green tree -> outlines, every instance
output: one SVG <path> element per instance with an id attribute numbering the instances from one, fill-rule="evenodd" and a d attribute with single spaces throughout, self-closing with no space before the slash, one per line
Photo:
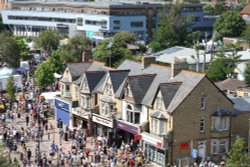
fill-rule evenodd
<path id="1" fill-rule="evenodd" d="M 82 60 L 82 56 L 83 50 L 87 48 L 92 48 L 90 39 L 85 36 L 76 36 L 72 38 L 71 38 L 68 44 L 62 46 L 61 53 L 61 57 L 63 61 L 67 63 L 68 62 L 80 62 Z"/>
<path id="2" fill-rule="evenodd" d="M 248 44 L 248 48 L 250 48 L 250 25 L 248 25 L 246 29 L 242 32 L 241 38 L 243 41 L 241 42 Z"/>
<path id="3" fill-rule="evenodd" d="M 54 73 L 60 73 L 63 71 L 64 67 L 64 65 L 61 59 L 60 58 L 60 52 L 58 51 L 54 51 L 50 57 L 45 61 L 41 63 L 38 67 L 35 72 L 35 83 L 40 89 L 44 89 L 45 88 L 49 85 L 51 85 L 54 81 Z"/>
<path id="4" fill-rule="evenodd" d="M 2 17 L 0 13 L 0 32 L 6 30 L 6 28 L 2 21 Z"/>
<path id="5" fill-rule="evenodd" d="M 35 46 L 42 49 L 44 51 L 48 54 L 49 54 L 53 53 L 51 52 L 58 49 L 60 37 L 59 32 L 57 30 L 53 30 L 49 29 L 47 30 L 46 30 L 40 33 L 39 37 L 35 39 Z"/>
<path id="6" fill-rule="evenodd" d="M 10 102 L 13 103 L 16 99 L 16 88 L 14 80 L 14 76 L 12 75 L 8 78 L 6 88 L 6 91 L 9 97 Z"/>
<path id="7" fill-rule="evenodd" d="M 10 152 L 7 156 L 6 153 L 4 153 L 5 146 L 4 148 L 3 144 L 0 144 L 0 162 L 1 166 L 8 167 L 18 167 L 21 165 L 18 165 L 18 162 L 14 163 L 11 163 L 11 157 Z"/>
<path id="8" fill-rule="evenodd" d="M 215 81 L 220 81 L 226 79 L 228 75 L 234 75 L 234 70 L 236 66 L 236 62 L 238 62 L 241 56 L 236 54 L 238 53 L 235 50 L 230 53 L 221 52 L 216 54 L 215 57 L 215 59 L 208 65 L 208 69 L 206 71 L 207 76 L 212 80 Z"/>
<path id="9" fill-rule="evenodd" d="M 11 35 L 9 32 L 3 32 L 1 33 L 0 34 L 0 61 L 3 62 L 7 63 L 9 66 L 10 67 L 19 67 L 20 61 L 20 48 L 16 41 Z"/>
<path id="10" fill-rule="evenodd" d="M 244 71 L 245 83 L 250 84 L 250 62 L 249 60 L 246 64 L 246 66 L 245 71 Z"/>
<path id="11" fill-rule="evenodd" d="M 245 167 L 249 166 L 249 162 L 248 164 L 245 148 L 244 143 L 244 139 L 242 138 L 238 138 L 232 146 L 232 147 L 229 153 L 228 157 L 226 161 L 226 167 Z"/>
<path id="12" fill-rule="evenodd" d="M 136 35 L 130 32 L 121 32 L 114 35 L 114 37 L 110 40 L 104 40 L 99 43 L 98 44 L 94 52 L 93 57 L 96 60 L 101 61 L 106 63 L 106 65 L 112 66 L 116 67 L 115 66 L 119 65 L 124 59 L 128 59 L 132 57 L 132 53 L 127 49 L 127 44 L 133 44 L 138 38 Z"/>
<path id="13" fill-rule="evenodd" d="M 219 2 L 214 5 L 207 5 L 203 7 L 203 11 L 206 12 L 207 12 L 213 15 L 219 15 L 223 13 L 228 10 L 228 7 L 223 4 L 225 3 L 221 2 Z"/>
<path id="14" fill-rule="evenodd" d="M 246 28 L 246 23 L 243 19 L 238 11 L 233 10 L 229 10 L 220 15 L 219 18 L 217 18 L 213 26 L 214 27 L 214 31 L 218 32 L 217 33 L 218 40 L 220 40 L 224 37 L 226 36 L 229 37 L 239 37 Z"/>
<path id="15" fill-rule="evenodd" d="M 158 28 L 156 30 L 154 34 L 154 38 L 152 42 L 151 42 L 149 46 L 154 50 L 152 51 L 158 51 L 174 46 L 178 45 L 181 46 L 187 45 L 188 35 L 188 27 L 189 23 L 188 18 L 182 15 L 183 8 L 183 4 L 182 4 L 178 2 L 178 3 L 169 6 L 165 6 L 160 16 Z"/>
<path id="16" fill-rule="evenodd" d="M 30 51 L 27 44 L 25 42 L 23 37 L 13 36 L 13 38 L 16 42 L 19 48 L 20 52 L 20 58 L 27 59 L 29 52 Z"/>

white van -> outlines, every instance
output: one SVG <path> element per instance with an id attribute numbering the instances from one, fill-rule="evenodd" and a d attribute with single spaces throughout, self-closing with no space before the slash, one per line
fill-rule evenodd
<path id="1" fill-rule="evenodd" d="M 30 70 L 29 62 L 27 61 L 21 61 L 20 64 L 20 68 L 22 68 L 28 71 Z"/>

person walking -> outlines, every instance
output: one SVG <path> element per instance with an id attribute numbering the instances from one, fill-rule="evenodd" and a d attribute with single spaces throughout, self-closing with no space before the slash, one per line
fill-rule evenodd
<path id="1" fill-rule="evenodd" d="M 31 158 L 32 154 L 32 153 L 30 149 L 30 147 L 27 151 L 28 164 L 29 163 L 30 163 Z"/>
<path id="2" fill-rule="evenodd" d="M 29 115 L 27 114 L 25 118 L 26 120 L 26 126 L 28 126 L 29 122 Z"/>

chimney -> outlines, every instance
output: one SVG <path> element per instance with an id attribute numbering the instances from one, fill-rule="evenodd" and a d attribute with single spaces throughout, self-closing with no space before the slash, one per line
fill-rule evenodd
<path id="1" fill-rule="evenodd" d="M 92 59 L 92 50 L 89 46 L 89 48 L 84 48 L 82 54 L 82 62 L 87 62 Z"/>
<path id="2" fill-rule="evenodd" d="M 181 59 L 175 58 L 171 64 L 171 76 L 172 78 L 179 74 L 181 71 L 181 70 L 189 68 L 188 67 L 188 66 L 186 58 Z"/>
<path id="3" fill-rule="evenodd" d="M 154 56 L 143 56 L 142 59 L 142 69 L 144 69 L 148 66 L 153 63 L 156 63 L 156 57 Z"/>

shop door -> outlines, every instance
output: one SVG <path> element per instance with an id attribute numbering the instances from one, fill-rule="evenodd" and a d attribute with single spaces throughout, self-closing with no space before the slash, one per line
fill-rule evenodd
<path id="1" fill-rule="evenodd" d="M 199 156 L 201 159 L 201 161 L 204 161 L 206 156 L 206 145 L 205 141 L 200 141 L 198 144 L 198 150 Z"/>
<path id="2" fill-rule="evenodd" d="M 66 111 L 59 108 L 57 108 L 56 120 L 61 119 L 62 120 L 64 125 L 68 125 L 69 126 L 70 117 L 70 113 Z"/>

